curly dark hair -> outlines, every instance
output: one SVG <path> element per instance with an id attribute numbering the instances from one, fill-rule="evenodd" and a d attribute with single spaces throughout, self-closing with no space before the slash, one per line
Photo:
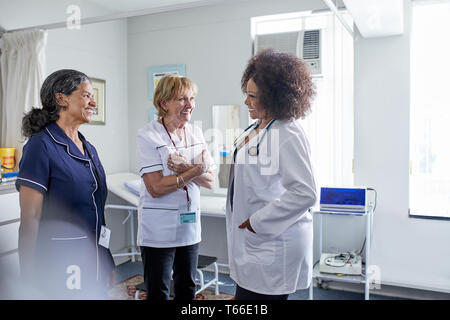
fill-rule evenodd
<path id="1" fill-rule="evenodd" d="M 293 118 L 303 118 L 310 112 L 312 100 L 315 94 L 315 88 L 310 73 L 309 68 L 305 62 L 292 54 L 276 52 L 272 49 L 266 49 L 259 52 L 250 59 L 241 79 L 241 89 L 245 94 L 248 81 L 252 78 L 258 88 L 258 100 L 267 113 L 275 119 L 279 119 L 283 120 Z"/>

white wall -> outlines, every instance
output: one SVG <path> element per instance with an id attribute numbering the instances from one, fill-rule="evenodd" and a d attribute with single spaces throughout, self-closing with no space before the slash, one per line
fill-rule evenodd
<path id="1" fill-rule="evenodd" d="M 66 68 L 76 69 L 92 77 L 106 80 L 106 125 L 92 125 L 86 124 L 81 126 L 80 130 L 91 143 L 95 146 L 107 174 L 127 171 L 129 166 L 128 133 L 127 70 L 127 24 L 125 20 L 86 25 L 82 25 L 80 30 L 69 30 L 65 28 L 48 30 L 48 41 L 46 51 L 46 76 L 59 69 Z"/>
<path id="2" fill-rule="evenodd" d="M 410 41 L 411 5 L 409 0 L 405 0 L 405 33 L 401 36 L 367 39 L 358 38 L 355 43 L 355 184 L 373 187 L 378 191 L 378 205 L 374 217 L 374 227 L 372 264 L 379 265 L 383 282 L 420 288 L 440 290 L 450 292 L 450 225 L 449 221 L 408 218 L 409 150 L 410 61 Z"/>
<path id="3" fill-rule="evenodd" d="M 186 64 L 186 74 L 199 85 L 199 93 L 197 99 L 197 107 L 193 115 L 192 121 L 202 120 L 204 130 L 212 127 L 211 105 L 237 104 L 241 106 L 241 128 L 247 125 L 248 114 L 240 88 L 240 81 L 245 65 L 251 56 L 252 48 L 250 29 L 250 18 L 254 16 L 307 10 L 324 7 L 323 2 L 315 0 L 302 1 L 286 0 L 282 1 L 254 0 L 208 7 L 196 8 L 129 19 L 128 30 L 128 74 L 130 117 L 129 121 L 130 169 L 136 173 L 138 169 L 135 154 L 136 135 L 139 128 L 145 125 L 148 118 L 148 108 L 152 107 L 152 101 L 148 99 L 147 68 L 151 66 L 174 64 Z"/>

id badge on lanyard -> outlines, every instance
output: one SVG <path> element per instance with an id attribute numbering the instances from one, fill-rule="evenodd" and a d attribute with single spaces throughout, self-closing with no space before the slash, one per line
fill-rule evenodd
<path id="1" fill-rule="evenodd" d="M 99 239 L 98 244 L 108 249 L 110 244 L 110 240 L 111 232 L 107 227 L 102 225 L 101 228 L 100 235 Z"/>
<path id="2" fill-rule="evenodd" d="M 191 211 L 191 207 L 190 200 L 187 205 L 184 205 L 180 206 L 179 210 L 180 220 L 180 224 L 196 223 L 197 221 L 196 216 L 197 218 L 196 211 Z"/>
<path id="3" fill-rule="evenodd" d="M 185 185 L 183 189 L 186 191 L 187 205 L 183 205 L 179 210 L 180 214 L 180 224 L 195 223 L 196 221 L 196 213 L 195 211 L 191 211 L 191 198 L 190 200 L 188 189 Z M 175 149 L 177 150 L 177 149 L 176 145 L 171 136 L 165 124 L 164 119 L 163 117 L 162 119 L 162 123 Z M 184 129 L 184 132 L 186 148 L 187 150 L 187 142 L 186 133 Z"/>

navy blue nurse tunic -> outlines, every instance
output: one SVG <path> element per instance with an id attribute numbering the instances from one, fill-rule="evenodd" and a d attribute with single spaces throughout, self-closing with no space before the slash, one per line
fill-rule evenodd
<path id="1" fill-rule="evenodd" d="M 19 173 L 15 187 L 26 186 L 41 192 L 44 196 L 35 253 L 36 269 L 35 268 L 36 292 L 41 292 L 44 298 L 80 298 L 85 299 L 94 298 L 105 298 L 107 278 L 115 266 L 110 251 L 98 244 L 101 227 L 104 223 L 104 210 L 107 194 L 105 173 L 95 148 L 79 133 L 80 138 L 84 145 L 86 155 L 83 155 L 74 143 L 55 122 L 47 125 L 45 129 L 31 137 L 23 148 L 23 155 L 19 165 Z"/>

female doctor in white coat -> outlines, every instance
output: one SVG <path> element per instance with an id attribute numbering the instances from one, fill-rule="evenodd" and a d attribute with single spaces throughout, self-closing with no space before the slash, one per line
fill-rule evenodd
<path id="1" fill-rule="evenodd" d="M 316 202 L 316 188 L 310 158 L 309 143 L 302 128 L 297 119 L 305 116 L 310 109 L 311 101 L 315 91 L 307 65 L 294 55 L 279 53 L 269 49 L 259 53 L 250 60 L 243 75 L 241 82 L 242 89 L 246 96 L 245 104 L 248 106 L 251 118 L 256 120 L 235 142 L 234 162 L 230 172 L 227 206 L 227 229 L 230 275 L 237 285 L 235 300 L 286 300 L 291 292 L 309 287 L 312 268 L 312 250 L 313 232 L 312 217 L 308 210 Z"/>
<path id="2" fill-rule="evenodd" d="M 198 255 L 198 248 L 201 237 L 200 210 L 200 186 L 210 188 L 214 183 L 214 175 L 207 163 L 209 156 L 201 129 L 188 123 L 195 108 L 196 84 L 185 77 L 170 75 L 162 78 L 155 89 L 153 102 L 158 112 L 159 119 L 150 122 L 138 132 L 137 145 L 137 155 L 140 166 L 140 174 L 142 178 L 138 211 L 138 243 L 141 247 L 141 253 L 144 265 L 144 280 L 148 293 L 147 300 L 168 300 L 171 279 L 173 270 L 175 300 L 193 300 L 195 295 L 195 279 Z"/>

